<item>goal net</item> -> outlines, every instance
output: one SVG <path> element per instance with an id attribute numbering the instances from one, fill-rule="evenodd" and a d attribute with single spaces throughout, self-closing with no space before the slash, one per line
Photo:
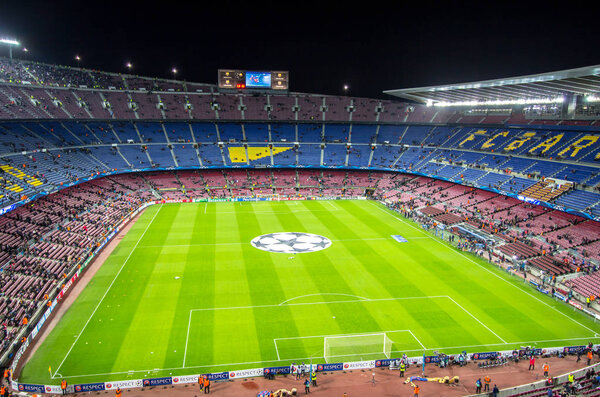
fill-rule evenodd
<path id="1" fill-rule="evenodd" d="M 391 358 L 392 345 L 393 341 L 388 337 L 386 333 L 377 333 L 375 334 L 345 335 L 324 337 L 324 357 L 327 363 L 342 359 L 355 358 L 359 361 L 376 359 L 382 357 Z"/>

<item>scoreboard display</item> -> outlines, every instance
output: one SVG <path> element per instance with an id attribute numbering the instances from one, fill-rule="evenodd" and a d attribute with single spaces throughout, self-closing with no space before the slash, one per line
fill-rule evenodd
<path id="1" fill-rule="evenodd" d="M 253 71 L 231 70 L 220 69 L 218 72 L 218 84 L 219 88 L 230 89 L 257 89 L 288 90 L 289 86 L 289 71 L 271 71 L 267 72 L 261 71 Z"/>

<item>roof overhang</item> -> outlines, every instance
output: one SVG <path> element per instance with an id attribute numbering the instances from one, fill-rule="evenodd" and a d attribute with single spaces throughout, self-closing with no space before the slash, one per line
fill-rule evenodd
<path id="1" fill-rule="evenodd" d="M 532 75 L 455 84 L 402 89 L 387 90 L 382 92 L 390 95 L 418 102 L 429 104 L 443 104 L 453 106 L 487 104 L 494 105 L 528 103 L 551 103 L 562 102 L 566 96 L 573 95 L 592 96 L 596 98 L 600 96 L 600 65 Z"/>

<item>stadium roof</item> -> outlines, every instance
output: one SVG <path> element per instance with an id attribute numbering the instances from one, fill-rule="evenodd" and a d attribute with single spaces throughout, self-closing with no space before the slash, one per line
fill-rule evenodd
<path id="1" fill-rule="evenodd" d="M 565 95 L 587 95 L 596 97 L 600 96 L 600 65 L 532 75 L 456 84 L 403 89 L 387 90 L 383 93 L 419 102 L 440 105 L 451 105 L 498 104 L 513 102 L 515 103 L 544 100 L 551 102 L 560 102 Z"/>

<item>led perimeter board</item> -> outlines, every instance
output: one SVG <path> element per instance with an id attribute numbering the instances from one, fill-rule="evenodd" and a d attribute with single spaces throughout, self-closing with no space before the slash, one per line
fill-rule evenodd
<path id="1" fill-rule="evenodd" d="M 228 89 L 258 89 L 287 90 L 289 87 L 289 71 L 270 71 L 266 72 L 262 71 L 249 71 L 222 69 L 219 69 L 218 74 L 218 84 L 219 88 Z"/>

